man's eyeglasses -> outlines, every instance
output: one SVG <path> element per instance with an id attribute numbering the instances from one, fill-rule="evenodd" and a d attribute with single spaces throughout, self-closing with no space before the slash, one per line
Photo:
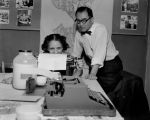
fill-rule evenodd
<path id="1" fill-rule="evenodd" d="M 89 19 L 90 21 L 91 17 L 87 19 L 85 18 L 81 20 L 77 19 L 74 21 L 78 24 L 81 24 L 79 23 L 85 24 Z"/>

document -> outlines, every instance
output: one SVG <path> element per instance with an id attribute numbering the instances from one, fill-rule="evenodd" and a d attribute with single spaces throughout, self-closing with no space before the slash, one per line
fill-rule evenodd
<path id="1" fill-rule="evenodd" d="M 51 70 L 66 70 L 66 64 L 67 58 L 67 54 L 53 54 L 45 53 L 41 53 L 40 55 L 39 53 L 38 60 L 38 68 L 42 69 Z"/>

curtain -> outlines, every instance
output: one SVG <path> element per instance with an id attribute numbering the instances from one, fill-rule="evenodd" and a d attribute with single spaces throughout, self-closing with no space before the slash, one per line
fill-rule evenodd
<path id="1" fill-rule="evenodd" d="M 150 9 L 150 1 L 147 2 L 149 2 L 148 5 L 149 3 L 148 8 L 148 20 L 149 18 L 148 22 L 149 20 L 148 25 L 148 32 L 147 47 L 147 51 L 146 62 L 146 66 L 145 81 L 145 91 L 148 99 L 149 105 L 149 109 L 150 107 L 150 11 L 149 13 Z"/>
<path id="2" fill-rule="evenodd" d="M 73 46 L 74 34 L 74 18 L 75 20 L 74 14 L 77 7 L 80 6 L 85 5 L 91 7 L 93 10 L 95 20 L 105 25 L 110 33 L 111 35 L 112 27 L 112 23 L 113 5 L 113 0 L 41 0 L 41 15 L 40 34 L 40 52 L 41 50 L 41 44 L 42 44 L 45 37 L 46 36 L 49 34 L 54 33 L 59 33 L 67 37 L 67 41 L 71 47 Z"/>

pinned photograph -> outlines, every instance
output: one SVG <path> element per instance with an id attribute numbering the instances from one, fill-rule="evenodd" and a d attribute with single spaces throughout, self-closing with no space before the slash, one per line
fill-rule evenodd
<path id="1" fill-rule="evenodd" d="M 17 13 L 17 25 L 20 26 L 31 26 L 31 18 L 32 10 L 18 10 Z"/>
<path id="2" fill-rule="evenodd" d="M 9 10 L 0 10 L 0 24 L 9 24 Z"/>
<path id="3" fill-rule="evenodd" d="M 0 8 L 9 8 L 9 6 L 10 0 L 0 0 Z"/>
<path id="4" fill-rule="evenodd" d="M 122 0 L 121 4 L 121 8 L 122 12 L 133 13 L 137 13 L 139 9 L 139 0 Z"/>
<path id="5" fill-rule="evenodd" d="M 33 9 L 33 0 L 16 0 L 16 8 L 20 9 L 21 8 Z"/>
<path id="6" fill-rule="evenodd" d="M 137 28 L 138 22 L 138 17 L 137 16 L 129 15 L 121 15 L 120 24 L 120 29 L 134 30 L 138 29 Z"/>

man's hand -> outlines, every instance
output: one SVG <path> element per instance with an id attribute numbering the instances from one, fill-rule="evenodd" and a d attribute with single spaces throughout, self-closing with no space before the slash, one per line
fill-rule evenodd
<path id="1" fill-rule="evenodd" d="M 98 64 L 96 64 L 92 66 L 92 69 L 88 77 L 88 79 L 95 80 L 97 79 L 97 76 L 96 76 L 98 69 L 100 65 Z"/>
<path id="2" fill-rule="evenodd" d="M 96 75 L 92 74 L 89 74 L 88 79 L 92 80 L 96 80 L 97 79 Z"/>

